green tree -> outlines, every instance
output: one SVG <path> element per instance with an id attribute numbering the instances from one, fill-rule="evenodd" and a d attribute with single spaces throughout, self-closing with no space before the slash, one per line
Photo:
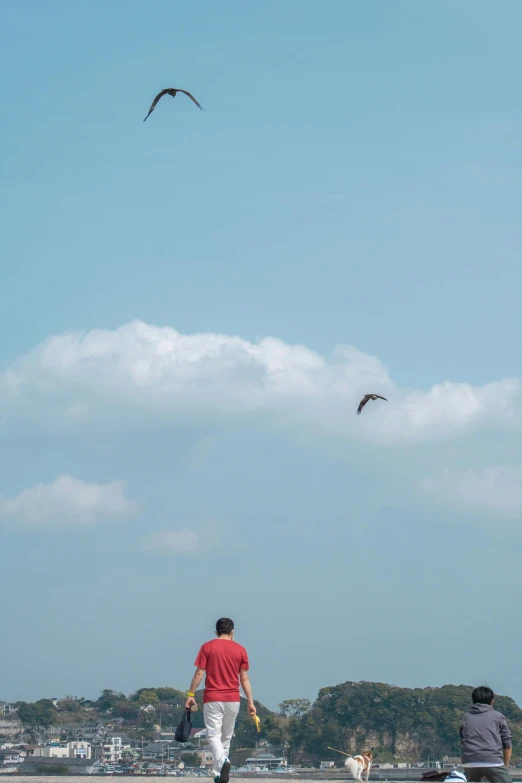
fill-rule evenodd
<path id="1" fill-rule="evenodd" d="M 45 728 L 52 725 L 57 714 L 52 701 L 49 699 L 41 699 L 34 703 L 22 702 L 17 702 L 16 707 L 20 718 L 23 724 L 29 726 L 36 726 Z"/>
<path id="2" fill-rule="evenodd" d="M 111 710 L 114 704 L 118 702 L 126 701 L 127 699 L 126 695 L 120 692 L 115 691 L 110 689 L 104 689 L 96 702 L 96 706 L 100 711 L 104 711 Z"/>
<path id="3" fill-rule="evenodd" d="M 139 708 L 137 705 L 127 700 L 123 700 L 114 702 L 112 708 L 112 714 L 116 717 L 122 718 L 126 721 L 134 721 L 138 718 L 140 713 Z"/>
<path id="4" fill-rule="evenodd" d="M 286 746 L 289 741 L 290 720 L 280 715 L 268 715 L 263 722 L 263 726 L 264 736 L 270 744 L 277 746 Z"/>
<path id="5" fill-rule="evenodd" d="M 274 715 L 268 709 L 255 700 L 256 711 L 261 723 L 260 727 L 261 731 L 258 733 L 254 722 L 247 712 L 247 704 L 246 699 L 241 698 L 240 707 L 235 727 L 234 738 L 235 736 L 234 745 L 237 748 L 254 748 L 257 740 L 266 738 L 266 721 L 268 717 Z"/>
<path id="6" fill-rule="evenodd" d="M 81 701 L 77 698 L 71 695 L 66 695 L 58 701 L 58 705 L 60 709 L 69 712 L 73 713 L 81 711 Z"/>
<path id="7" fill-rule="evenodd" d="M 164 686 L 154 689 L 149 690 L 154 690 L 160 702 L 168 703 L 173 704 L 179 704 L 185 701 L 186 697 L 183 693 L 171 687 Z"/>
<path id="8" fill-rule="evenodd" d="M 180 760 L 188 767 L 199 767 L 201 763 L 200 755 L 196 752 L 185 752 L 180 755 Z"/>
<path id="9" fill-rule="evenodd" d="M 139 691 L 138 704 L 143 706 L 149 704 L 155 705 L 159 703 L 159 698 L 157 694 L 154 689 L 143 689 Z"/>
<path id="10" fill-rule="evenodd" d="M 282 716 L 292 718 L 300 719 L 311 709 L 311 703 L 309 699 L 297 698 L 299 699 L 289 699 L 284 701 L 279 704 L 279 711 Z"/>

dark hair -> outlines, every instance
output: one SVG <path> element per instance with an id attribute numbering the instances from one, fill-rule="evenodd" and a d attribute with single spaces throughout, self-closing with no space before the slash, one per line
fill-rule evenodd
<path id="1" fill-rule="evenodd" d="M 472 700 L 474 704 L 484 704 L 491 705 L 494 699 L 494 693 L 492 689 L 486 686 L 478 686 L 472 693 Z"/>
<path id="2" fill-rule="evenodd" d="M 216 632 L 218 636 L 223 635 L 230 635 L 234 628 L 234 623 L 231 619 L 227 618 L 220 618 L 216 624 Z"/>

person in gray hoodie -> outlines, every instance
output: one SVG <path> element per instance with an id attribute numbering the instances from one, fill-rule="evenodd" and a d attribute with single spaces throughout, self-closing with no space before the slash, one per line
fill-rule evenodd
<path id="1" fill-rule="evenodd" d="M 467 780 L 471 783 L 478 783 L 484 778 L 491 783 L 512 783 L 508 770 L 512 752 L 512 744 L 511 733 L 504 715 L 493 709 L 494 693 L 489 687 L 481 686 L 474 690 L 472 694 L 473 706 L 463 717 L 460 728 L 461 752 L 461 761 L 466 773 Z"/>

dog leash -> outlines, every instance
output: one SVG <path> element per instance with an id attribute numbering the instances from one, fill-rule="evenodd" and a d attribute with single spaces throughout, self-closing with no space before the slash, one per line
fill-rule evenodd
<path id="1" fill-rule="evenodd" d="M 353 756 L 341 750 L 335 749 L 328 746 L 327 745 L 328 749 L 329 749 L 335 752 L 337 752 L 348 757 L 353 758 Z"/>

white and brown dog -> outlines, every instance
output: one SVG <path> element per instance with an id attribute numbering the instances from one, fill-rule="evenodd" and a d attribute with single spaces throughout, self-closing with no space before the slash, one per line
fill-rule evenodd
<path id="1" fill-rule="evenodd" d="M 368 783 L 368 780 L 372 763 L 372 752 L 371 750 L 366 753 L 348 757 L 345 761 L 344 766 L 348 768 L 354 779 L 360 782 L 363 781 L 363 774 L 364 776 L 364 780 Z"/>

